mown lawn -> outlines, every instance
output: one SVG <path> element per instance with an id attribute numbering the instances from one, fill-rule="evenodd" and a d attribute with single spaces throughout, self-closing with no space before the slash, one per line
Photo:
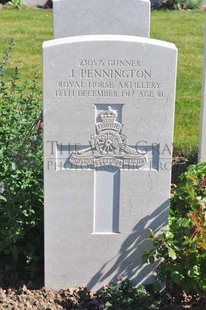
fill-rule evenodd
<path id="1" fill-rule="evenodd" d="M 204 28 L 206 12 L 194 11 L 153 11 L 151 15 L 151 37 L 175 43 L 179 52 L 177 87 L 175 125 L 174 145 L 176 152 L 181 152 L 186 155 L 195 149 L 198 143 L 199 121 L 201 94 L 201 87 L 203 60 Z M 11 67 L 17 66 L 20 69 L 22 78 L 31 78 L 36 71 L 39 76 L 39 85 L 41 85 L 42 75 L 41 66 L 42 68 L 41 51 L 42 42 L 53 38 L 52 20 L 52 10 L 30 9 L 22 10 L 4 9 L 0 11 L 0 54 L 6 49 L 10 38 L 14 38 L 15 45 L 10 62 Z"/>
<path id="2" fill-rule="evenodd" d="M 52 18 L 52 10 L 34 9 L 24 9 L 20 10 L 10 9 L 2 9 L 0 12 L 0 56 L 4 50 L 7 48 L 9 40 L 13 37 L 15 44 L 10 62 L 10 67 L 16 66 L 20 69 L 22 77 L 26 79 L 28 78 L 32 78 L 35 72 L 39 74 L 40 84 L 42 79 L 42 41 L 53 39 Z"/>
<path id="3" fill-rule="evenodd" d="M 175 148 L 186 153 L 187 153 L 195 149 L 198 142 L 199 128 L 199 119 L 201 96 L 202 73 L 203 63 L 204 32 L 206 12 L 194 11 L 153 11 L 151 21 L 151 37 L 172 42 L 175 43 L 178 49 L 178 66 L 177 85 L 176 102 L 175 125 L 175 131 L 174 142 Z"/>

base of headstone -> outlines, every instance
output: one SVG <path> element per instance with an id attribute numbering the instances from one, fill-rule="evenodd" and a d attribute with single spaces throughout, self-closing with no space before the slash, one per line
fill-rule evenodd
<path id="1" fill-rule="evenodd" d="M 26 6 L 31 7 L 40 6 L 38 5 L 43 6 L 46 2 L 46 0 L 23 0 L 23 2 Z"/>

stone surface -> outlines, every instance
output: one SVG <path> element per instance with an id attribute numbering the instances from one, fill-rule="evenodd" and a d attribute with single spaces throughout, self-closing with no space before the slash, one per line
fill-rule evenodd
<path id="1" fill-rule="evenodd" d="M 23 0 L 24 4 L 29 7 L 32 7 L 40 5 L 44 5 L 46 2 L 46 0 Z"/>
<path id="2" fill-rule="evenodd" d="M 54 20 L 54 37 L 57 38 L 74 36 L 85 35 L 106 34 L 129 35 L 149 37 L 150 27 L 150 1 L 146 0 L 91 0 L 53 0 Z"/>
<path id="3" fill-rule="evenodd" d="M 170 192 L 171 162 L 171 147 L 173 132 L 176 68 L 176 48 L 173 44 L 149 39 L 129 36 L 101 35 L 66 38 L 45 42 L 43 46 L 44 84 L 44 130 L 45 160 L 45 285 L 56 289 L 71 287 L 86 286 L 90 289 L 97 289 L 112 280 L 116 280 L 119 275 L 129 278 L 135 285 L 148 280 L 152 272 L 151 267 L 142 265 L 141 258 L 143 251 L 147 246 L 148 227 L 158 232 L 167 222 Z"/>
<path id="4" fill-rule="evenodd" d="M 201 107 L 200 124 L 199 151 L 199 162 L 203 162 L 206 161 L 206 30 L 205 33 L 205 37 L 204 56 L 203 70 L 202 85 L 202 90 Z"/>

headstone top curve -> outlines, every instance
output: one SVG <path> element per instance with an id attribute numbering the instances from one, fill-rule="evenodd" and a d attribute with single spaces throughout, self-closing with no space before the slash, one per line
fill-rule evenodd
<path id="1" fill-rule="evenodd" d="M 143 37 L 130 36 L 122 35 L 90 35 L 86 36 L 77 36 L 73 37 L 61 38 L 58 39 L 45 41 L 43 44 L 43 48 L 44 48 L 57 45 L 63 45 L 69 43 L 76 43 L 94 41 L 100 41 L 123 42 L 132 42 L 141 43 L 159 46 L 171 48 L 177 50 L 177 48 L 175 44 L 170 42 L 162 41 L 154 39 L 150 39 Z"/>

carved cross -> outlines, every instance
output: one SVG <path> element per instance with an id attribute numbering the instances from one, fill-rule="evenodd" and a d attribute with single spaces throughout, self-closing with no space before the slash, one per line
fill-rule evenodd
<path id="1" fill-rule="evenodd" d="M 127 138 L 122 132 L 123 125 L 122 122 L 122 105 L 116 105 L 108 106 L 104 104 L 99 105 L 95 105 L 96 111 L 95 133 L 90 136 L 90 145 L 77 150 L 72 151 L 62 167 L 68 169 L 84 169 L 86 168 L 94 170 L 94 222 L 93 233 L 102 233 L 104 234 L 119 233 L 119 207 L 120 185 L 120 170 L 126 170 L 133 169 L 137 170 L 145 166 L 152 168 L 156 164 L 153 157 L 154 148 L 139 146 L 138 149 L 136 147 L 127 145 Z M 153 164 L 149 163 L 148 152 L 150 152 L 150 159 Z M 61 146 L 61 153 L 63 148 Z"/>

